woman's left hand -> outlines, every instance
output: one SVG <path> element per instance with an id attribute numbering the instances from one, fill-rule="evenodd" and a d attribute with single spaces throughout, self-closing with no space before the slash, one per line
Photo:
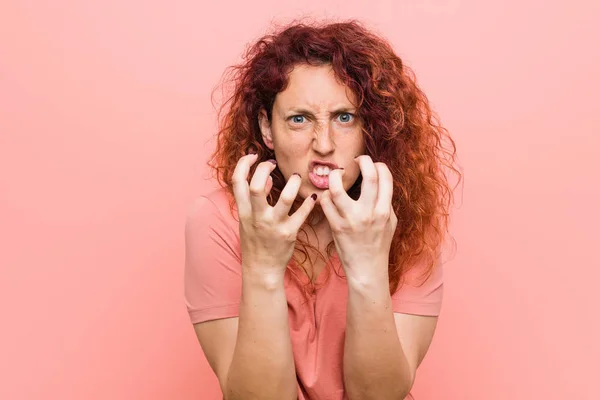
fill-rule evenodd
<path id="1" fill-rule="evenodd" d="M 358 280 L 360 282 L 369 282 L 373 280 L 387 279 L 390 247 L 398 221 L 392 206 L 393 186 L 393 179 L 391 173 L 386 165 L 380 162 L 374 163 L 369 155 L 362 155 L 354 159 L 359 165 L 362 174 L 361 197 L 356 201 L 349 197 L 342 183 L 342 169 L 332 170 L 329 175 L 329 190 L 325 191 L 321 197 L 320 204 L 331 228 L 337 252 L 348 279 Z"/>

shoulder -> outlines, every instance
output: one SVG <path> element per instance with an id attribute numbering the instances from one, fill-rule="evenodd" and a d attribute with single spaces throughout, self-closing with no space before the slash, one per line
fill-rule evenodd
<path id="1" fill-rule="evenodd" d="M 443 265 L 441 258 L 435 259 L 431 268 L 429 263 L 423 260 L 420 261 L 406 272 L 402 280 L 404 284 L 410 287 L 432 286 L 437 287 L 443 285 L 444 272 Z"/>
<path id="2" fill-rule="evenodd" d="M 192 203 L 188 209 L 186 217 L 186 227 L 191 228 L 201 226 L 205 227 L 210 226 L 214 228 L 219 227 L 232 229 L 237 233 L 238 227 L 237 213 L 235 207 L 231 210 L 232 198 L 225 188 L 218 188 L 212 190 L 197 197 Z"/>
<path id="3" fill-rule="evenodd" d="M 403 282 L 392 296 L 392 300 L 394 308 L 394 312 L 410 314 L 414 314 L 436 316 L 440 314 L 443 299 L 444 277 L 443 267 L 440 259 L 434 261 L 434 267 L 430 270 L 423 264 L 418 264 L 409 270 L 403 278 Z"/>

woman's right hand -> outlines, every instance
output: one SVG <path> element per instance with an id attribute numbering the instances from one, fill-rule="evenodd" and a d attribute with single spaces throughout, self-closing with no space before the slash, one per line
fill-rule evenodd
<path id="1" fill-rule="evenodd" d="M 249 154 L 239 159 L 232 177 L 234 195 L 238 210 L 242 260 L 242 265 L 256 272 L 283 278 L 287 265 L 293 254 L 297 233 L 307 217 L 315 205 L 316 195 L 307 197 L 299 208 L 290 216 L 288 215 L 291 207 L 297 196 L 301 182 L 301 177 L 296 174 L 291 176 L 282 191 L 277 204 L 273 207 L 268 204 L 267 197 L 272 187 L 271 173 L 276 167 L 275 162 L 266 161 L 259 163 L 249 185 L 247 180 L 250 168 L 257 160 L 257 154 Z"/>

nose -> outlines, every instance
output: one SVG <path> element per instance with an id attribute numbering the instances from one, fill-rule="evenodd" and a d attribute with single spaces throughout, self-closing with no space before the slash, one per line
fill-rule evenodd
<path id="1" fill-rule="evenodd" d="M 323 125 L 325 126 L 320 126 L 315 132 L 315 137 L 313 141 L 313 150 L 318 153 L 323 154 L 328 154 L 334 151 L 335 145 L 332 138 L 332 134 L 331 130 L 327 124 Z"/>

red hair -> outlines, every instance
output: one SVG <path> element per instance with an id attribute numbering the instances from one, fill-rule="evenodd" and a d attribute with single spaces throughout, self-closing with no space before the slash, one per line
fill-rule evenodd
<path id="1" fill-rule="evenodd" d="M 358 100 L 357 115 L 362 121 L 366 152 L 376 162 L 383 162 L 388 166 L 394 179 L 393 207 L 398 218 L 397 228 L 392 242 L 389 259 L 390 293 L 394 293 L 408 270 L 417 264 L 425 266 L 423 276 L 428 277 L 439 259 L 449 220 L 449 210 L 453 201 L 453 194 L 447 179 L 446 171 L 455 172 L 460 182 L 461 176 L 455 165 L 455 143 L 430 107 L 426 96 L 417 85 L 414 74 L 394 52 L 390 44 L 365 28 L 357 21 L 351 20 L 346 22 L 328 23 L 293 23 L 261 38 L 247 49 L 241 64 L 228 68 L 233 92 L 218 110 L 219 126 L 216 149 L 209 164 L 215 171 L 219 182 L 230 193 L 232 213 L 235 205 L 232 189 L 232 173 L 239 159 L 251 148 L 259 154 L 250 174 L 251 178 L 258 163 L 274 157 L 274 153 L 264 144 L 258 122 L 259 111 L 264 108 L 270 121 L 276 95 L 286 88 L 289 72 L 297 64 L 331 65 L 337 77 L 356 94 Z M 275 204 L 285 184 L 285 179 L 277 168 L 273 173 L 273 188 L 268 200 L 271 205 Z M 296 250 L 305 255 L 303 261 L 295 253 L 293 260 L 302 267 L 307 258 L 306 247 L 315 248 L 297 238 Z M 347 193 L 356 200 L 360 195 L 361 176 Z M 334 245 L 332 241 L 326 249 L 329 254 Z"/>

